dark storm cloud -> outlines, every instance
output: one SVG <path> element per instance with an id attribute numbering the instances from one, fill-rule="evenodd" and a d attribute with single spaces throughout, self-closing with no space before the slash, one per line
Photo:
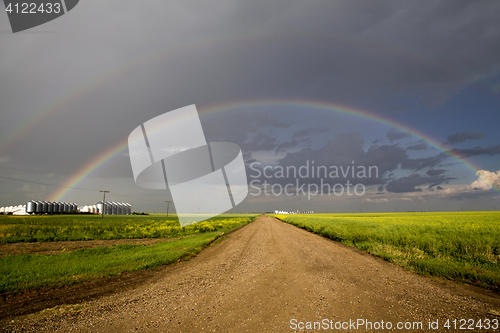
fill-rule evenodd
<path id="1" fill-rule="evenodd" d="M 446 172 L 448 170 L 441 169 L 435 170 L 437 169 L 429 169 L 431 170 L 427 170 L 426 174 L 429 176 L 438 176 Z"/>
<path id="2" fill-rule="evenodd" d="M 395 180 L 390 181 L 386 186 L 386 190 L 389 192 L 396 193 L 417 192 L 421 192 L 422 190 L 420 186 L 428 184 L 428 189 L 432 189 L 434 187 L 444 183 L 447 183 L 454 178 L 450 177 L 438 176 L 423 176 L 419 174 L 415 173 Z"/>
<path id="3" fill-rule="evenodd" d="M 405 149 L 396 144 L 388 145 L 371 145 L 365 152 L 364 148 L 364 141 L 358 132 L 339 134 L 320 148 L 316 149 L 308 147 L 295 152 L 286 154 L 277 164 L 284 168 L 291 166 L 298 167 L 308 164 L 318 166 L 325 166 L 331 170 L 331 166 L 351 171 L 344 175 L 339 171 L 339 177 L 330 181 L 334 182 L 352 180 L 367 185 L 379 185 L 379 191 L 383 191 L 384 185 L 389 178 L 394 178 L 393 172 L 401 168 L 409 170 L 416 171 L 436 166 L 442 162 L 448 155 L 442 154 L 427 158 L 411 159 Z M 431 188 L 452 178 L 441 176 L 446 170 L 442 169 L 438 170 L 432 169 L 427 171 L 427 176 L 418 179 L 424 184 L 429 183 Z M 353 165 L 357 171 L 361 165 L 367 170 L 371 167 L 375 167 L 378 174 L 372 173 L 372 177 L 362 178 L 356 175 L 353 177 L 351 172 Z M 285 179 L 274 179 L 278 182 L 285 182 L 290 181 Z M 319 181 L 318 176 L 313 182 Z M 400 183 L 393 183 L 393 187 Z"/>
<path id="4" fill-rule="evenodd" d="M 446 143 L 451 144 L 455 144 L 463 142 L 469 140 L 475 140 L 480 139 L 487 136 L 483 134 L 476 132 L 459 132 L 448 136 Z"/>
<path id="5" fill-rule="evenodd" d="M 2 172 L 29 172 L 34 176 L 54 172 L 62 182 L 104 151 L 124 140 L 135 127 L 159 114 L 195 103 L 200 109 L 224 103 L 273 99 L 302 99 L 368 107 L 388 117 L 416 102 L 433 107 L 442 103 L 455 93 L 482 78 L 491 76 L 500 67 L 500 24 L 498 17 L 500 1 L 433 1 L 425 4 L 394 1 L 230 1 L 169 1 L 129 2 L 113 1 L 82 3 L 68 14 L 43 26 L 40 30 L 55 31 L 51 34 L 2 35 L 0 51 L 0 110 L 2 117 L 0 128 L 2 135 L 30 121 L 36 123 L 16 139 L 2 155 L 11 158 L 11 164 L 2 167 Z M 276 136 L 269 129 L 273 127 L 284 129 L 302 121 L 304 116 L 275 121 L 263 117 L 225 114 L 221 119 L 214 115 L 202 120 L 207 140 L 236 142 L 244 151 L 246 161 L 252 161 L 251 152 L 257 150 L 278 150 L 301 147 L 304 142 Z M 371 146 L 365 152 L 353 136 L 354 142 L 345 142 L 353 151 L 344 150 L 337 138 L 311 154 L 317 160 L 324 153 L 325 162 L 348 165 L 353 158 L 358 163 L 380 165 L 380 172 L 391 172 L 401 166 L 412 171 L 438 166 L 443 157 L 410 160 L 404 149 L 395 145 Z M 93 176 L 132 176 L 127 156 L 117 155 L 95 170 Z M 497 153 L 498 148 L 489 149 L 459 150 L 463 157 Z M 0 19 L 0 29 L 9 32 L 8 21 Z M 310 154 L 303 148 L 303 156 Z"/>
<path id="6" fill-rule="evenodd" d="M 412 170 L 418 171 L 427 168 L 432 168 L 438 166 L 445 160 L 449 157 L 445 152 L 429 157 L 412 159 L 407 159 L 402 162 L 401 166 L 403 169 Z"/>
<path id="7" fill-rule="evenodd" d="M 487 155 L 491 156 L 500 154 L 500 145 L 496 145 L 496 146 L 489 147 L 485 147 L 481 146 L 473 148 L 467 149 L 452 149 L 450 152 L 455 155 L 457 155 L 463 158 L 482 155 Z"/>
<path id="8" fill-rule="evenodd" d="M 145 6 L 111 1 L 100 5 L 97 12 L 89 9 L 96 4 L 90 3 L 43 27 L 57 31 L 57 38 L 46 36 L 12 38 L 3 42 L 8 47 L 2 47 L 0 99 L 5 113 L 2 123 L 15 125 L 17 117 L 28 116 L 81 86 L 97 82 L 95 88 L 89 89 L 34 129 L 17 148 L 28 156 L 51 142 L 57 142 L 61 150 L 82 156 L 94 154 L 95 150 L 126 136 L 138 124 L 163 112 L 194 103 L 203 107 L 230 101 L 273 98 L 318 99 L 355 105 L 361 100 L 368 101 L 388 113 L 395 108 L 383 108 L 396 96 L 418 93 L 425 101 L 440 100 L 482 74 L 500 65 L 500 51 L 497 13 L 500 6 L 497 2 L 459 2 L 435 1 L 431 7 L 394 1 L 369 2 L 365 1 L 334 2 L 272 1 L 198 2 L 194 1 L 149 3 Z M 36 163 L 49 169 L 56 157 L 48 150 Z M 69 158 L 58 162 L 61 174 L 71 172 L 75 167 Z M 137 61 L 162 51 L 166 54 L 151 61 Z M 234 131 L 245 129 L 242 121 Z M 42 142 L 37 148 L 27 143 Z M 297 119 L 291 119 L 280 125 L 285 126 Z M 112 76 L 113 70 L 123 74 Z M 107 74 L 112 79 L 102 80 Z M 118 4 L 120 12 L 114 11 Z"/>
<path id="9" fill-rule="evenodd" d="M 420 143 L 418 144 L 412 145 L 407 147 L 406 149 L 409 150 L 426 150 L 428 147 L 429 146 L 425 143 Z"/>
<path id="10" fill-rule="evenodd" d="M 313 128 L 309 127 L 311 128 L 305 128 L 298 131 L 293 134 L 292 138 L 298 138 L 302 137 L 311 136 L 315 134 L 324 133 L 330 131 L 330 129 L 326 127 L 317 128 Z"/>
<path id="11" fill-rule="evenodd" d="M 238 144 L 246 155 L 245 161 L 253 161 L 254 159 L 250 157 L 252 152 L 263 151 L 272 151 L 281 152 L 299 145 L 308 140 L 299 140 L 293 139 L 289 141 L 285 141 L 276 137 L 275 133 L 282 129 L 288 129 L 289 125 L 287 125 L 280 119 L 263 112 L 258 113 L 234 112 L 229 114 L 225 114 L 215 117 L 202 115 L 201 120 L 207 141 L 212 142 L 232 142 Z"/>
<path id="12" fill-rule="evenodd" d="M 381 177 L 388 169 L 392 169 L 397 166 L 397 162 L 389 161 L 383 157 L 389 154 L 396 157 L 397 153 L 389 153 L 390 147 L 373 147 L 367 152 L 363 151 L 364 141 L 359 133 L 349 133 L 345 134 L 338 134 L 334 139 L 329 141 L 322 147 L 318 149 L 304 148 L 297 152 L 289 153 L 284 157 L 278 161 L 278 167 L 285 169 L 288 167 L 294 167 L 297 169 L 304 165 L 308 165 L 311 167 L 326 166 L 329 175 L 333 166 L 338 171 L 338 175 L 334 177 L 328 177 L 321 176 L 325 182 L 332 183 L 336 183 L 350 179 L 351 181 L 355 178 L 357 183 L 370 184 L 382 184 L 386 182 Z M 276 183 L 288 183 L 295 180 L 294 175 L 290 174 L 290 177 L 268 179 L 268 181 Z M 357 173 L 359 170 L 356 166 L 362 166 L 366 168 L 366 175 L 360 178 Z M 320 178 L 311 175 L 307 177 L 309 182 L 314 183 L 319 182 Z M 373 169 L 370 178 L 368 167 L 377 165 L 377 170 Z M 356 172 L 354 178 L 352 176 L 352 169 L 354 165 Z M 345 175 L 340 167 L 345 171 L 349 170 Z M 262 169 L 265 165 L 259 165 Z M 367 164 L 369 163 L 379 163 L 377 164 Z M 399 151 L 404 154 L 403 150 Z"/>
<path id="13" fill-rule="evenodd" d="M 391 129 L 387 134 L 386 136 L 389 140 L 391 142 L 409 137 L 411 137 L 411 135 L 409 133 L 399 132 L 393 129 Z"/>
<path id="14" fill-rule="evenodd" d="M 274 150 L 279 144 L 279 143 L 276 138 L 275 138 L 263 133 L 259 133 L 248 142 L 245 142 L 245 146 L 250 148 L 251 146 L 251 151 L 265 151 Z"/>
<path id="15" fill-rule="evenodd" d="M 410 158 L 406 150 L 397 144 L 385 145 L 372 145 L 365 150 L 364 141 L 359 133 L 348 133 L 338 134 L 334 139 L 329 141 L 320 148 L 316 149 L 308 147 L 295 152 L 286 154 L 283 158 L 278 161 L 278 167 L 285 171 L 288 166 L 297 169 L 305 165 L 312 167 L 326 166 L 329 174 L 332 167 L 341 170 L 351 170 L 345 174 L 339 172 L 337 178 L 331 178 L 322 176 L 308 177 L 308 183 L 321 184 L 321 177 L 324 183 L 345 183 L 348 179 L 351 183 L 369 185 L 378 185 L 378 192 L 388 191 L 393 193 L 416 192 L 422 190 L 421 186 L 426 185 L 428 190 L 432 190 L 442 184 L 446 184 L 455 178 L 446 176 L 447 169 L 435 169 L 436 166 L 441 165 L 449 157 L 445 152 L 427 158 Z M 376 166 L 377 174 L 373 173 L 371 177 L 360 177 L 351 173 L 353 165 L 357 171 L 359 166 L 363 166 L 367 171 L 370 166 Z M 293 172 L 291 176 L 279 177 L 273 177 L 266 179 L 270 183 L 280 183 L 285 184 L 295 180 Z M 411 176 L 399 177 L 393 173 L 399 170 L 408 170 L 413 172 Z M 259 163 L 258 167 L 263 168 L 265 165 Z M 260 181 L 266 180 L 263 176 Z M 278 170 L 272 166 L 273 170 Z M 425 174 L 420 173 L 425 170 Z"/>
<path id="16" fill-rule="evenodd" d="M 291 148 L 297 147 L 299 144 L 299 142 L 297 140 L 293 139 L 290 141 L 282 143 L 276 148 L 276 152 L 278 153 L 283 152 Z"/>

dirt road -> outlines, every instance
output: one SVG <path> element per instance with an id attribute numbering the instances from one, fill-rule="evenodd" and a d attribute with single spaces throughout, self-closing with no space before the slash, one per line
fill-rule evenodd
<path id="1" fill-rule="evenodd" d="M 39 314 L 31 317 L 32 322 L 14 323 L 8 331 L 113 332 L 149 331 L 154 332 L 273 332 L 316 331 L 312 329 L 300 330 L 308 322 L 320 322 L 324 329 L 327 322 L 331 332 L 387 331 L 389 321 L 394 330 L 398 324 L 422 322 L 422 329 L 412 331 L 452 332 L 460 330 L 441 328 L 447 319 L 500 319 L 500 295 L 475 288 L 442 282 L 421 277 L 379 259 L 268 217 L 262 215 L 256 221 L 233 233 L 225 240 L 209 247 L 194 259 L 170 267 L 149 283 L 132 290 L 94 300 L 77 307 L 61 307 L 48 311 L 62 314 L 45 317 Z M 358 320 L 370 321 L 374 326 L 370 329 L 365 326 L 351 326 Z M 440 330 L 428 330 L 429 321 L 439 320 Z M 335 324 L 342 325 L 348 329 L 335 329 Z"/>

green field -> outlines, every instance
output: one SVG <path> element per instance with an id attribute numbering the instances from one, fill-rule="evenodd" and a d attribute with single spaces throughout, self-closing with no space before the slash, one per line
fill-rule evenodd
<path id="1" fill-rule="evenodd" d="M 167 217 L 161 214 L 142 216 L 105 216 L 104 220 L 97 216 L 82 215 L 36 216 L 21 217 L 11 216 L 0 217 L 1 243 L 82 240 L 97 240 L 170 237 L 178 237 L 150 245 L 122 245 L 91 248 L 83 248 L 68 252 L 46 255 L 33 254 L 9 255 L 0 258 L 0 292 L 12 291 L 37 287 L 57 287 L 104 276 L 116 275 L 137 270 L 153 268 L 191 257 L 217 238 L 232 230 L 239 228 L 251 222 L 258 215 L 221 215 L 203 222 L 197 223 L 181 228 L 175 216 L 171 214 Z"/>
<path id="2" fill-rule="evenodd" d="M 100 215 L 76 215 L 28 216 L 14 216 L 0 215 L 0 243 L 35 242 L 91 240 L 128 239 L 176 237 L 214 231 L 226 231 L 238 226 L 249 218 L 254 218 L 256 214 L 239 215 L 223 214 L 203 222 L 196 223 L 185 227 L 181 227 L 175 214 L 169 214 L 168 218 L 165 214 L 135 215 L 108 215 L 102 219 Z"/>
<path id="3" fill-rule="evenodd" d="M 442 213 L 393 213 L 337 214 L 287 215 L 273 215 L 286 222 L 309 231 L 360 249 L 424 275 L 437 276 L 481 286 L 500 291 L 500 212 L 444 212 Z"/>

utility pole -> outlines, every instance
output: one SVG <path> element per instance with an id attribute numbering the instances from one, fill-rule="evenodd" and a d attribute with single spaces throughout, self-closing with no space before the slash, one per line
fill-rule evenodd
<path id="1" fill-rule="evenodd" d="M 103 196 L 102 211 L 102 220 L 104 216 L 105 204 L 105 194 L 111 192 L 109 191 L 105 191 L 101 190 L 100 192 L 103 192 Z"/>
<path id="2" fill-rule="evenodd" d="M 169 203 L 173 201 L 166 201 L 167 203 L 167 216 L 168 218 L 169 208 Z"/>

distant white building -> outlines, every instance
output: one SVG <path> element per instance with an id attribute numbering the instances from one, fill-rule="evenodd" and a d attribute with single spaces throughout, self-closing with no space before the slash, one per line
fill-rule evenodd
<path id="1" fill-rule="evenodd" d="M 29 215 L 26 211 L 26 205 L 18 205 L 20 206 L 15 206 L 12 212 L 13 215 Z"/>
<path id="2" fill-rule="evenodd" d="M 296 214 L 314 214 L 314 211 L 306 211 L 302 212 L 298 211 L 292 212 L 282 211 L 276 210 L 275 209 L 274 214 L 279 215 Z"/>

